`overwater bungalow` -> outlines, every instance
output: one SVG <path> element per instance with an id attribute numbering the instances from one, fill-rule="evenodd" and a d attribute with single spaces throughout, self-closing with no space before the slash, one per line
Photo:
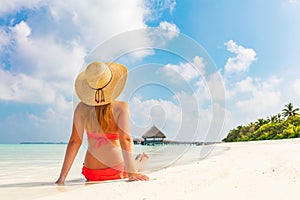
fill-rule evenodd
<path id="1" fill-rule="evenodd" d="M 144 145 L 150 145 L 163 144 L 165 139 L 166 139 L 166 135 L 162 132 L 155 126 L 153 126 L 142 136 L 143 140 L 141 144 Z"/>

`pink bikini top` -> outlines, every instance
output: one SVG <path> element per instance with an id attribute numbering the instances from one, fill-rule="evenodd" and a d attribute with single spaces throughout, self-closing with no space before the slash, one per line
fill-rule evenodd
<path id="1" fill-rule="evenodd" d="M 95 147 L 95 148 L 99 148 L 100 146 L 108 143 L 108 140 L 118 140 L 119 138 L 119 134 L 117 133 L 101 133 L 103 134 L 97 133 L 93 133 L 87 132 L 87 137 L 91 139 L 95 139 L 96 140 Z"/>

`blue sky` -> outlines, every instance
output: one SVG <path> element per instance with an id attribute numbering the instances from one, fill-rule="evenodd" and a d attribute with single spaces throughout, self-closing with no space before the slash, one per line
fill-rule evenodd
<path id="1" fill-rule="evenodd" d="M 67 141 L 70 134 L 72 122 L 74 80 L 89 56 L 98 45 L 106 41 L 109 45 L 102 54 L 109 57 L 119 56 L 118 61 L 128 66 L 129 72 L 128 86 L 120 99 L 128 100 L 131 108 L 133 135 L 138 137 L 154 123 L 172 138 L 187 140 L 191 139 L 206 140 L 212 133 L 214 139 L 224 137 L 229 130 L 240 124 L 246 124 L 261 117 L 266 117 L 280 112 L 285 104 L 292 102 L 296 107 L 300 107 L 300 25 L 300 0 L 255 0 L 251 1 L 225 0 L 153 1 L 132 0 L 124 1 L 73 1 L 69 0 L 62 2 L 58 0 L 48 1 L 12 0 L 0 2 L 0 132 L 0 143 L 18 143 L 22 141 Z M 191 41 L 206 50 L 198 54 L 188 53 L 183 57 L 170 53 L 172 42 L 188 50 Z M 116 38 L 134 30 L 151 30 L 152 27 L 162 31 L 153 37 L 140 31 L 133 38 L 122 40 L 115 45 Z M 165 49 L 166 51 L 153 48 L 136 50 L 139 45 Z M 220 97 L 212 97 L 215 87 L 218 94 L 225 90 Z M 124 49 L 135 50 L 124 55 L 118 55 Z M 214 74 L 208 74 L 209 66 L 215 65 Z M 179 43 L 182 36 L 190 38 L 187 42 Z M 216 126 L 223 126 L 221 131 L 208 128 Z M 142 86 L 133 92 L 129 89 Z M 193 66 L 198 66 L 198 71 L 193 71 Z M 223 114 L 225 119 L 217 118 Z M 221 98 L 226 104 L 219 103 Z"/>

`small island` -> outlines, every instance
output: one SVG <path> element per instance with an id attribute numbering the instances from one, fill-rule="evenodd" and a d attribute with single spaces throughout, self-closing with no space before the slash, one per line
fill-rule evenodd
<path id="1" fill-rule="evenodd" d="M 224 142 L 237 142 L 244 141 L 267 140 L 283 139 L 294 138 L 300 138 L 300 119 L 299 108 L 294 108 L 293 103 L 288 103 L 282 111 L 283 112 L 276 115 L 265 118 L 260 118 L 256 121 L 244 126 L 242 125 L 238 126 L 230 131 L 227 136 L 227 137 L 222 140 Z"/>
<path id="2" fill-rule="evenodd" d="M 65 142 L 20 142 L 20 144 L 68 144 Z"/>

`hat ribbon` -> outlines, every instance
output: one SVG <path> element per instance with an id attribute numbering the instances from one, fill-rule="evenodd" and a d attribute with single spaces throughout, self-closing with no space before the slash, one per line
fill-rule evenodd
<path id="1" fill-rule="evenodd" d="M 101 102 L 99 103 L 105 102 L 105 98 L 103 90 L 111 81 L 112 79 L 112 74 L 110 79 L 103 87 L 95 89 L 96 90 L 95 97 L 95 102 L 97 103 Z"/>

